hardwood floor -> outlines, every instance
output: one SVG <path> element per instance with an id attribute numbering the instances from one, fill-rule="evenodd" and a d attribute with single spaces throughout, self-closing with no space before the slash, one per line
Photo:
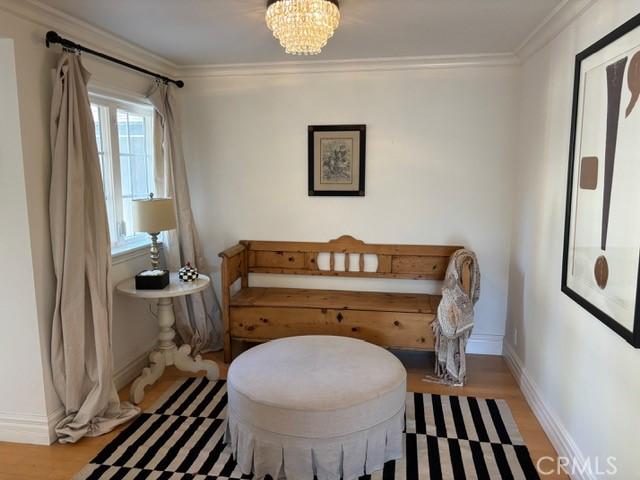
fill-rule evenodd
<path id="1" fill-rule="evenodd" d="M 469 395 L 491 398 L 501 398 L 506 400 L 534 461 L 543 456 L 555 457 L 556 453 L 525 400 L 502 357 L 496 356 L 468 355 L 469 382 L 464 388 L 451 388 L 443 385 L 422 381 L 424 375 L 432 372 L 433 354 L 421 352 L 396 352 L 408 370 L 408 389 L 412 391 L 459 395 Z M 32 479 L 47 480 L 65 480 L 70 478 L 95 456 L 124 426 L 113 432 L 96 438 L 85 438 L 73 445 L 56 444 L 49 446 L 40 446 L 6 443 L 0 442 L 0 480 Z M 164 391 L 185 374 L 170 366 L 153 387 L 149 388 L 141 405 L 142 409 L 149 408 Z M 222 362 L 222 352 L 205 355 L 219 364 L 222 377 L 226 377 L 227 365 Z M 120 398 L 128 399 L 129 385 L 120 391 Z M 569 478 L 565 476 L 546 476 L 543 478 Z"/>

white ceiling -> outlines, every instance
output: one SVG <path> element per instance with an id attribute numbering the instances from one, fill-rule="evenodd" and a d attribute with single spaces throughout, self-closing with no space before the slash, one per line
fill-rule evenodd
<path id="1" fill-rule="evenodd" d="M 563 0 L 341 0 L 342 21 L 334 37 L 316 59 L 329 60 L 448 55 L 513 53 L 521 44 Z M 180 65 L 199 65 L 290 61 L 301 59 L 286 55 L 268 30 L 264 22 L 265 0 L 41 0 L 41 2 L 103 29 Z"/>

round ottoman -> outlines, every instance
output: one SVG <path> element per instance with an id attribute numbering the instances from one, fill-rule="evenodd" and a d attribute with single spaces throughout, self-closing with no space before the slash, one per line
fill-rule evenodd
<path id="1" fill-rule="evenodd" d="M 232 362 L 227 375 L 228 405 L 225 439 L 242 472 L 261 480 L 268 473 L 274 480 L 285 477 L 290 480 L 337 479 L 349 480 L 382 468 L 385 461 L 403 457 L 403 435 L 406 388 L 406 370 L 396 357 L 384 349 L 360 340 L 335 336 L 302 336 L 274 340 L 246 351 Z"/>

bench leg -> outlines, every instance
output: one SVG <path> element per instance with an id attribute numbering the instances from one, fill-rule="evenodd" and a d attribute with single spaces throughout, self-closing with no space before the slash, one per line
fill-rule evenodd
<path id="1" fill-rule="evenodd" d="M 224 362 L 228 364 L 231 363 L 232 359 L 232 349 L 231 338 L 229 334 L 225 333 L 223 342 L 224 356 Z"/>

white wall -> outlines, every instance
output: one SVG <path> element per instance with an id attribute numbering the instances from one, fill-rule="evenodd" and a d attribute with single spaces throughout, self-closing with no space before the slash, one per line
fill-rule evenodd
<path id="1" fill-rule="evenodd" d="M 570 454 L 580 453 L 593 463 L 598 456 L 602 466 L 609 455 L 617 456 L 618 478 L 625 479 L 637 478 L 640 471 L 637 436 L 640 425 L 640 353 L 560 291 L 561 269 L 574 61 L 576 54 L 640 11 L 640 2 L 636 0 L 600 0 L 570 25 L 548 45 L 525 62 L 521 71 L 520 129 L 514 179 L 516 195 L 509 287 L 508 323 L 506 336 L 507 352 L 514 354 L 550 415 L 559 421 L 556 430 L 556 446 Z M 573 443 L 576 450 L 567 452 Z"/>
<path id="2" fill-rule="evenodd" d="M 18 440 L 23 436 L 32 441 L 48 437 L 47 418 L 40 345 L 38 333 L 38 320 L 35 299 L 31 251 L 31 243 L 27 213 L 16 79 L 13 42 L 4 38 L 0 43 L 0 142 L 0 222 L 3 226 L 0 242 L 0 263 L 3 272 L 0 276 L 0 322 L 2 330 L 0 339 L 0 440 Z M 14 391 L 21 393 L 14 396 Z"/>
<path id="3" fill-rule="evenodd" d="M 5 8 L 20 10 L 26 6 L 13 0 L 0 0 L 0 36 L 12 39 L 14 43 L 23 156 L 23 182 L 26 186 L 26 206 L 24 195 L 14 197 L 10 204 L 16 213 L 28 211 L 28 231 L 18 231 L 10 236 L 14 242 L 25 238 L 31 242 L 32 272 L 37 310 L 37 329 L 29 334 L 39 333 L 40 352 L 28 349 L 35 359 L 41 356 L 46 396 L 46 413 L 51 422 L 61 415 L 60 404 L 51 381 L 50 356 L 50 341 L 55 285 L 51 255 L 48 216 L 48 203 L 50 172 L 49 122 L 53 70 L 59 57 L 60 47 L 46 49 L 44 43 L 45 33 L 57 19 L 46 17 L 32 21 L 8 12 Z M 133 299 L 126 299 L 116 294 L 114 298 L 113 341 L 115 370 L 123 380 L 141 366 L 142 356 L 154 343 L 157 325 L 143 301 L 137 302 Z M 98 61 L 85 56 L 83 60 L 85 67 L 93 74 L 91 84 L 136 96 L 143 96 L 152 83 L 150 79 L 114 65 Z M 114 284 L 146 266 L 146 258 L 140 257 L 113 267 Z M 29 405 L 32 389 L 17 388 L 4 384 L 1 397 L 8 395 L 18 404 Z M 84 34 L 90 42 L 100 38 L 94 31 L 85 31 L 75 23 L 72 34 L 58 28 L 60 33 L 85 42 L 77 35 Z M 0 372 L 16 369 L 16 362 L 0 362 Z M 19 343 L 12 343 L 6 352 L 9 357 L 20 349 Z M 102 42 L 100 48 L 118 55 L 118 51 L 108 50 L 114 46 L 108 42 Z M 5 430 L 0 430 L 0 440 L 4 439 Z M 17 412 L 6 411 L 0 412 L 9 415 Z M 6 71 L 2 62 L 2 75 Z M 29 342 L 38 341 L 37 336 Z"/>
<path id="4" fill-rule="evenodd" d="M 189 78 L 182 94 L 184 140 L 194 212 L 209 263 L 218 265 L 217 253 L 243 239 L 327 241 L 346 233 L 371 243 L 461 244 L 476 250 L 482 270 L 482 292 L 474 334 L 491 343 L 493 353 L 500 353 L 505 319 L 508 267 L 511 169 L 516 73 L 513 67 L 474 67 L 439 69 Z M 307 126 L 313 124 L 367 123 L 366 197 L 309 197 L 307 193 Z M 315 286 L 397 290 L 433 288 L 422 282 L 383 281 L 325 278 L 295 279 L 290 284 Z M 282 283 L 282 275 L 259 279 L 264 284 Z M 474 350 L 486 349 L 488 345 L 475 345 Z"/>

